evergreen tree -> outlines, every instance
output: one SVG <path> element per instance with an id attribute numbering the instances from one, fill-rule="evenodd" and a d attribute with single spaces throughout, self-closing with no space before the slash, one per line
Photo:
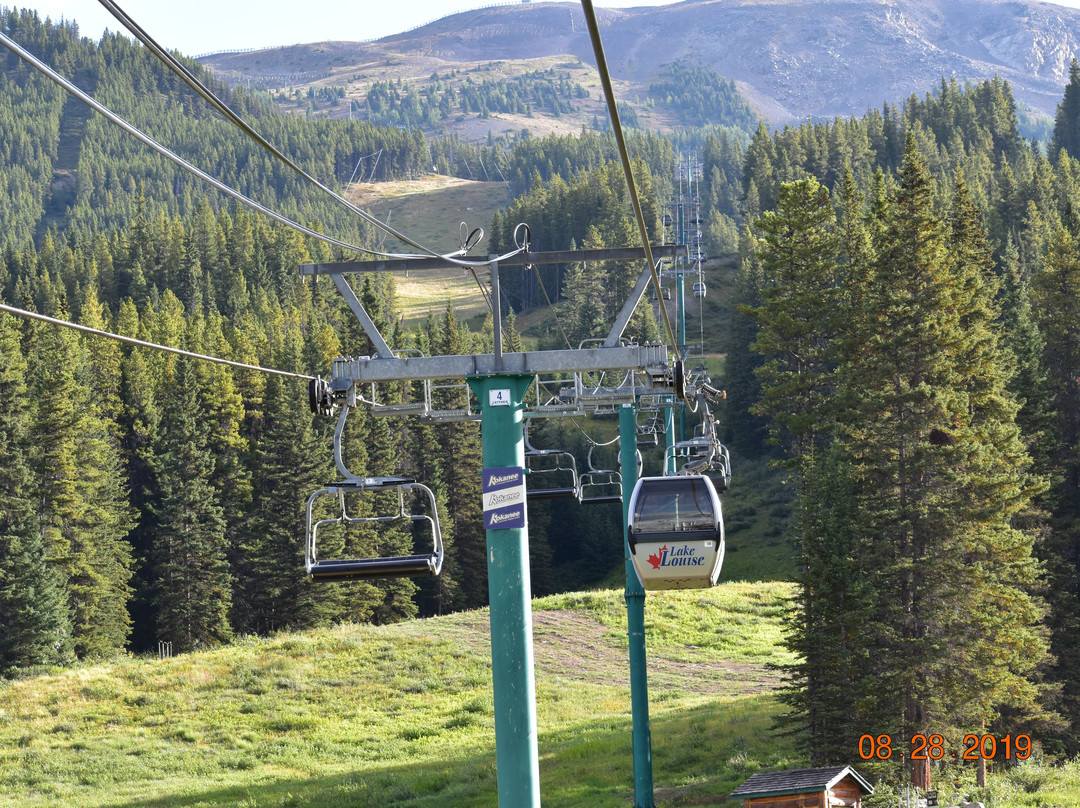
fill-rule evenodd
<path id="1" fill-rule="evenodd" d="M 231 578 L 226 557 L 226 525 L 221 507 L 216 501 L 211 480 L 213 461 L 209 452 L 205 415 L 198 406 L 196 374 L 189 359 L 180 359 L 165 404 L 157 453 L 160 472 L 161 501 L 156 509 L 157 527 L 152 554 L 156 587 L 153 600 L 156 609 L 158 638 L 174 642 L 181 652 L 229 641 L 233 634 L 228 618 L 231 605 Z"/>
<path id="2" fill-rule="evenodd" d="M 1013 421 L 1015 406 L 1005 391 L 1008 366 L 986 328 L 994 312 L 985 288 L 969 278 L 984 268 L 950 261 L 945 227 L 932 206 L 933 182 L 910 133 L 897 189 L 887 214 L 867 301 L 870 333 L 852 335 L 859 343 L 842 370 L 838 432 L 845 462 L 850 463 L 854 495 L 850 518 L 859 548 L 859 566 L 875 583 L 874 619 L 866 624 L 862 638 L 872 653 L 871 665 L 853 694 L 881 730 L 902 738 L 945 730 L 956 718 L 990 722 L 1004 706 L 1031 713 L 1036 707 L 1035 669 L 1046 660 L 1046 650 L 1035 629 L 1042 610 L 1028 593 L 1036 580 L 1031 536 L 1012 526 L 1017 514 L 1028 506 L 1040 487 L 1027 471 L 1029 463 Z M 980 252 L 970 230 L 962 245 L 955 243 L 962 229 L 954 218 L 952 233 L 960 261 Z M 990 658 L 1000 645 L 1009 651 L 996 657 L 993 669 L 968 676 L 970 658 Z M 910 770 L 914 784 L 929 787 L 929 768 L 917 760 Z M 1006 600 L 1015 606 L 1003 622 L 997 604 Z"/>
<path id="3" fill-rule="evenodd" d="M 328 448 L 314 430 L 310 412 L 297 404 L 304 400 L 296 382 L 275 375 L 267 378 L 265 401 L 266 429 L 253 444 L 251 466 L 256 469 L 253 482 L 255 493 L 235 566 L 234 626 L 238 631 L 264 634 L 287 628 L 295 629 L 327 625 L 346 616 L 342 584 L 313 584 L 303 572 L 307 497 L 331 481 Z M 296 332 L 278 357 L 278 368 L 289 369 L 299 363 L 299 347 Z"/>
<path id="4" fill-rule="evenodd" d="M 400 419 L 369 418 L 364 442 L 368 445 L 370 467 L 386 474 L 398 473 L 402 464 L 400 453 L 402 446 Z M 378 624 L 385 624 L 416 616 L 417 607 L 413 599 L 416 589 L 415 581 L 407 578 L 386 578 L 374 584 L 377 594 L 371 609 L 371 620 Z M 402 521 L 379 527 L 375 533 L 375 544 L 373 550 L 365 555 L 399 556 L 412 554 L 414 543 L 424 542 L 429 548 L 432 538 L 428 527 Z M 387 493 L 374 496 L 376 516 L 396 513 L 399 506 L 396 493 Z M 406 510 L 411 512 L 413 508 L 428 507 L 414 502 L 406 502 Z"/>
<path id="5" fill-rule="evenodd" d="M 761 364 L 760 355 L 753 353 L 750 347 L 757 337 L 757 325 L 753 318 L 741 312 L 761 306 L 762 277 L 753 234 L 747 228 L 743 231 L 740 250 L 742 258 L 735 280 L 733 298 L 736 308 L 724 341 L 727 357 L 725 362 L 723 386 L 727 392 L 722 421 L 724 428 L 723 442 L 734 452 L 742 456 L 757 457 L 766 454 L 767 423 L 763 417 L 752 414 L 751 408 L 760 398 L 760 382 L 754 370 Z"/>
<path id="6" fill-rule="evenodd" d="M 486 533 L 483 527 L 481 486 L 482 452 L 478 425 L 470 422 L 444 424 L 437 427 L 437 439 L 445 457 L 454 459 L 442 470 L 456 551 L 456 564 L 462 604 L 466 608 L 476 608 L 488 602 L 487 580 Z M 452 307 L 448 307 L 431 339 L 433 351 L 440 355 L 467 355 L 473 351 L 457 320 Z M 465 407 L 467 392 L 463 387 L 443 389 L 436 394 L 436 406 L 441 409 L 460 409 Z"/>
<path id="7" fill-rule="evenodd" d="M 1042 548 L 1049 584 L 1051 647 L 1056 659 L 1051 673 L 1063 688 L 1057 707 L 1068 719 L 1071 729 L 1062 740 L 1071 753 L 1080 748 L 1080 578 L 1077 574 L 1080 563 L 1080 460 L 1077 451 L 1080 440 L 1080 334 L 1077 329 L 1080 318 L 1080 249 L 1075 238 L 1064 228 L 1059 228 L 1051 241 L 1043 269 L 1032 279 L 1032 297 L 1045 343 L 1044 361 L 1053 398 L 1054 440 L 1051 445 L 1052 487 L 1046 502 L 1051 514 L 1051 531 Z"/>
<path id="8" fill-rule="evenodd" d="M 28 354 L 34 366 L 52 368 L 54 372 L 30 377 L 31 400 L 36 403 L 32 411 L 31 440 L 38 512 L 38 529 L 49 557 L 55 559 L 64 579 L 75 650 L 80 657 L 107 655 L 124 647 L 131 627 L 126 603 L 130 596 L 131 556 L 126 537 L 133 524 L 119 454 L 110 426 L 99 415 L 88 383 L 89 369 L 80 339 L 72 331 L 52 326 L 32 326 Z"/>
<path id="9" fill-rule="evenodd" d="M 129 608 L 132 621 L 131 643 L 135 649 L 148 650 L 154 647 L 157 640 L 155 599 L 153 594 L 156 590 L 156 568 L 152 562 L 153 546 L 158 522 L 156 514 L 161 495 L 159 480 L 160 466 L 156 452 L 160 439 L 159 433 L 161 414 L 155 394 L 155 382 L 143 351 L 136 348 L 123 360 L 121 388 L 125 407 L 119 422 L 122 432 L 122 449 L 130 491 L 131 503 L 136 513 L 136 521 L 129 537 L 135 564 L 133 583 L 134 592 Z M 121 326 L 119 331 L 129 336 L 138 329 Z M 126 307 L 131 316 L 137 318 L 130 301 Z"/>
<path id="10" fill-rule="evenodd" d="M 743 312 L 753 317 L 758 325 L 757 337 L 750 347 L 764 357 L 764 363 L 754 371 L 761 381 L 761 398 L 752 409 L 754 414 L 771 418 L 770 431 L 775 442 L 785 438 L 789 454 L 798 459 L 812 451 L 816 433 L 823 428 L 832 375 L 838 355 L 838 336 L 847 319 L 842 297 L 838 260 L 840 245 L 836 231 L 835 213 L 827 190 L 814 179 L 782 184 L 776 211 L 767 213 L 757 222 L 759 258 L 764 279 L 761 291 L 762 306 L 744 307 Z"/>
<path id="11" fill-rule="evenodd" d="M 71 639 L 63 577 L 46 560 L 41 534 L 36 530 L 31 474 L 26 455 L 29 424 L 27 408 L 26 364 L 20 349 L 18 333 L 10 316 L 0 314 L 0 457 L 4 458 L 0 466 L 0 622 L 5 627 L 0 636 L 0 673 L 5 675 L 20 667 L 67 662 L 71 653 Z"/>
<path id="12" fill-rule="evenodd" d="M 878 719 L 865 713 L 865 692 L 872 687 L 874 647 L 865 641 L 867 627 L 875 618 L 875 603 L 884 593 L 877 592 L 877 583 L 860 562 L 859 536 L 852 519 L 858 508 L 856 478 L 840 446 L 833 444 L 806 456 L 800 461 L 801 479 L 796 512 L 800 541 L 798 548 L 798 597 L 787 616 L 785 643 L 799 660 L 786 669 L 787 681 L 779 697 L 791 710 L 777 722 L 789 732 L 794 732 L 814 765 L 826 765 L 850 759 L 852 744 L 863 729 Z"/>
<path id="13" fill-rule="evenodd" d="M 416 470 L 417 478 L 430 488 L 435 496 L 444 549 L 444 558 L 442 570 L 437 578 L 416 580 L 417 593 L 416 597 L 419 613 L 426 616 L 449 613 L 459 600 L 458 574 L 456 544 L 453 529 L 453 522 L 448 506 L 448 494 L 443 471 L 444 465 L 455 463 L 454 458 L 444 457 L 444 447 L 438 443 L 435 425 L 417 422 L 409 431 L 412 439 L 410 454 Z"/>
<path id="14" fill-rule="evenodd" d="M 1070 65 L 1068 82 L 1064 90 L 1064 95 L 1056 111 L 1053 134 L 1050 144 L 1050 157 L 1056 160 L 1061 152 L 1075 159 L 1080 159 L 1080 62 L 1074 57 Z"/>
<path id="15" fill-rule="evenodd" d="M 1038 470 L 1044 474 L 1049 471 L 1053 425 L 1053 416 L 1050 390 L 1043 360 L 1045 341 L 1036 320 L 1029 287 L 1022 278 L 1018 250 L 1010 239 L 1004 249 L 1000 294 L 1002 346 L 1011 352 L 1013 364 L 1016 369 L 1010 381 L 1008 390 L 1020 406 L 1016 419 Z"/>
<path id="16" fill-rule="evenodd" d="M 851 503 L 851 486 L 846 469 L 833 453 L 821 454 L 831 434 L 829 423 L 834 372 L 840 354 L 842 329 L 850 325 L 841 283 L 839 259 L 842 245 L 828 191 L 812 179 L 781 185 L 777 210 L 758 219 L 758 253 L 763 275 L 760 306 L 742 308 L 758 325 L 757 337 L 750 347 L 764 359 L 754 373 L 761 380 L 761 397 L 751 411 L 768 419 L 774 442 L 782 443 L 797 493 L 797 542 L 801 562 L 799 607 L 788 624 L 787 644 L 802 659 L 788 670 L 791 680 L 784 697 L 793 710 L 787 721 L 799 730 L 814 762 L 842 757 L 856 710 L 848 697 L 860 672 L 852 656 L 863 662 L 852 634 L 860 622 L 860 604 L 865 602 L 867 582 L 854 575 L 849 560 L 855 542 L 846 521 Z"/>

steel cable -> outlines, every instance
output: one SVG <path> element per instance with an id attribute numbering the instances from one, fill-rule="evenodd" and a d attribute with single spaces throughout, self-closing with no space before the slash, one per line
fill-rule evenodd
<path id="1" fill-rule="evenodd" d="M 221 358 L 197 353 L 124 336 L 36 313 L 3 304 L 0 304 L 0 311 L 24 318 L 31 319 L 118 341 L 140 347 L 145 347 L 186 357 L 227 365 L 232 367 L 311 381 L 314 376 L 251 365 Z"/>
<path id="2" fill-rule="evenodd" d="M 652 276 L 655 290 L 661 302 L 661 310 L 671 344 L 677 348 L 678 343 L 661 293 L 660 280 L 656 267 L 640 201 L 637 191 L 625 139 L 621 125 L 595 13 L 591 0 L 582 0 L 583 11 L 587 23 L 601 81 L 611 121 L 640 235 Z"/>
<path id="3" fill-rule="evenodd" d="M 360 208 L 312 176 L 268 141 L 214 94 L 179 60 L 159 44 L 137 23 L 112 0 L 98 0 L 102 5 L 173 72 L 210 105 L 238 128 L 307 181 L 329 195 L 337 202 L 375 227 L 420 251 L 423 257 L 439 257 L 454 263 L 459 263 L 453 256 L 462 253 L 441 254 L 419 243 Z M 382 257 L 405 258 L 413 256 L 380 252 L 364 248 L 355 248 L 361 252 Z M 477 261 L 472 264 L 485 263 L 487 261 Z M 469 262 L 461 262 L 464 266 Z"/>

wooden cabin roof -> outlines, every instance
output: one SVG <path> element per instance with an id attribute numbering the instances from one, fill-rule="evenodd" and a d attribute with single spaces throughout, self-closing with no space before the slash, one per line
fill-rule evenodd
<path id="1" fill-rule="evenodd" d="M 872 794 L 874 790 L 873 786 L 850 766 L 838 766 L 821 768 L 758 773 L 753 775 L 729 795 L 733 797 L 744 797 L 816 792 L 828 790 L 845 777 L 850 776 L 854 779 L 866 794 Z"/>

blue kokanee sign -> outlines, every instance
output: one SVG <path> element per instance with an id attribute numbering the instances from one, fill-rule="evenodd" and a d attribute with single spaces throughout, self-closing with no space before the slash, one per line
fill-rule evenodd
<path id="1" fill-rule="evenodd" d="M 524 469 L 520 467 L 489 467 L 482 470 L 482 482 L 484 525 L 485 529 L 525 528 L 526 524 L 526 497 L 524 477 Z"/>

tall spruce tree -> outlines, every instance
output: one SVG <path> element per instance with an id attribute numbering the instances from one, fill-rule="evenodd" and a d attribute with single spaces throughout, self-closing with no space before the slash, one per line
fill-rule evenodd
<path id="1" fill-rule="evenodd" d="M 213 461 L 209 451 L 205 415 L 198 405 L 197 376 L 190 359 L 177 360 L 175 377 L 166 394 L 157 457 L 159 467 L 160 503 L 156 508 L 157 523 L 152 551 L 152 563 L 155 569 L 154 605 L 156 609 L 158 639 L 175 643 L 178 650 L 188 651 L 229 641 L 233 633 L 228 619 L 232 601 L 231 577 L 226 556 L 226 525 L 222 508 L 216 501 L 212 481 Z"/>
<path id="2" fill-rule="evenodd" d="M 1068 82 L 1064 90 L 1063 98 L 1056 111 L 1053 133 L 1050 145 L 1050 158 L 1056 160 L 1062 151 L 1074 159 L 1080 159 L 1080 62 L 1074 57 L 1070 65 Z"/>
<path id="3" fill-rule="evenodd" d="M 1080 574 L 1080 457 L 1077 450 L 1080 445 L 1080 242 L 1063 226 L 1053 236 L 1042 268 L 1032 280 L 1032 298 L 1045 343 L 1044 362 L 1053 399 L 1054 439 L 1050 445 L 1050 465 L 1053 470 L 1052 487 L 1047 498 L 1047 506 L 1051 515 L 1050 532 L 1041 550 L 1047 569 L 1052 647 L 1056 660 L 1051 673 L 1063 689 L 1057 707 L 1066 717 L 1071 728 L 1061 740 L 1069 752 L 1080 750 Z"/>
<path id="4" fill-rule="evenodd" d="M 303 566 L 307 496 L 332 481 L 329 446 L 317 434 L 297 383 L 275 375 L 267 378 L 265 397 L 265 429 L 253 443 L 250 466 L 254 468 L 251 514 L 245 522 L 241 541 L 236 549 L 233 624 L 241 632 L 267 633 L 288 628 L 296 629 L 327 625 L 346 616 L 343 584 L 313 584 L 305 575 Z M 300 356 L 299 336 L 295 331 L 286 336 L 283 348 L 275 356 L 275 367 L 295 372 Z"/>
<path id="5" fill-rule="evenodd" d="M 753 308 L 761 305 L 762 276 L 754 236 L 749 228 L 744 228 L 740 241 L 741 262 L 735 278 L 733 301 L 738 308 L 733 314 L 724 341 L 726 356 L 723 385 L 727 392 L 722 420 L 724 431 L 723 442 L 740 456 L 759 457 L 766 453 L 767 423 L 763 417 L 752 414 L 751 408 L 760 398 L 760 381 L 754 372 L 763 360 L 749 348 L 757 336 L 757 324 L 753 318 L 740 312 L 747 306 Z"/>
<path id="6" fill-rule="evenodd" d="M 875 618 L 875 604 L 879 596 L 875 579 L 860 565 L 860 537 L 853 520 L 858 508 L 856 478 L 841 446 L 833 444 L 812 452 L 800 460 L 801 483 L 795 508 L 800 539 L 798 555 L 799 565 L 797 601 L 786 617 L 785 643 L 799 660 L 788 667 L 781 699 L 791 710 L 778 721 L 786 732 L 793 732 L 813 765 L 828 765 L 851 759 L 852 744 L 863 731 L 873 725 L 865 709 L 865 691 L 872 688 L 872 649 L 864 640 L 868 626 Z"/>
<path id="7" fill-rule="evenodd" d="M 976 235 L 953 218 L 953 254 L 947 249 L 949 233 L 933 206 L 934 184 L 913 137 L 909 135 L 896 193 L 885 216 L 867 299 L 866 333 L 852 334 L 854 344 L 842 369 L 837 426 L 840 447 L 851 470 L 854 509 L 850 515 L 862 573 L 874 581 L 874 614 L 862 633 L 871 664 L 853 694 L 876 729 L 904 740 L 916 734 L 959 732 L 973 720 L 992 721 L 1003 707 L 1036 710 L 1035 670 L 1047 657 L 1036 627 L 1042 611 L 1029 592 L 1035 581 L 1031 536 L 1013 526 L 1013 520 L 1039 490 L 1014 422 L 1015 406 L 1005 390 L 1009 367 L 987 325 L 995 316 L 986 286 L 969 277 L 986 269 L 971 259 L 981 251 Z M 931 775 L 925 761 L 911 761 L 912 783 L 928 788 Z M 969 659 L 994 660 L 971 675 Z M 1015 604 L 1002 621 L 1000 602 Z"/>
<path id="8" fill-rule="evenodd" d="M 784 442 L 789 454 L 799 459 L 812 451 L 817 433 L 826 428 L 826 404 L 831 392 L 831 378 L 838 356 L 838 336 L 847 316 L 844 306 L 839 261 L 840 242 L 836 232 L 835 212 L 826 189 L 813 178 L 781 185 L 776 211 L 766 213 L 758 222 L 758 256 L 762 269 L 761 306 L 742 308 L 758 322 L 757 336 L 750 348 L 765 358 L 754 374 L 761 380 L 761 398 L 751 412 L 770 419 L 770 431 L 773 442 Z"/>
<path id="9" fill-rule="evenodd" d="M 859 674 L 856 662 L 864 662 L 852 639 L 865 600 L 866 581 L 856 577 L 850 567 L 852 536 L 846 521 L 852 499 L 844 465 L 828 449 L 832 392 L 843 330 L 849 323 L 840 259 L 843 245 L 828 192 L 814 178 L 781 185 L 776 210 L 758 219 L 758 258 L 762 269 L 761 306 L 742 308 L 757 323 L 757 337 L 750 347 L 763 358 L 755 373 L 761 382 L 761 397 L 751 411 L 768 419 L 772 440 L 781 445 L 798 494 L 795 529 L 800 562 L 798 603 L 788 624 L 787 644 L 801 659 L 789 669 L 790 681 L 783 698 L 793 709 L 785 723 L 799 730 L 813 763 L 844 758 L 855 709 L 848 696 Z"/>
<path id="10" fill-rule="evenodd" d="M 475 608 L 488 603 L 486 545 L 486 534 L 483 528 L 481 484 L 482 453 L 479 428 L 476 423 L 464 422 L 437 426 L 437 437 L 446 457 L 454 459 L 443 469 L 448 509 L 451 517 L 456 549 L 456 561 L 462 607 Z M 432 347 L 439 355 L 463 355 L 473 352 L 452 308 L 448 306 L 432 338 Z M 435 394 L 438 408 L 446 409 L 464 408 L 467 394 L 465 388 L 446 388 Z"/>
<path id="11" fill-rule="evenodd" d="M 1011 352 L 1015 369 L 1008 389 L 1020 406 L 1016 419 L 1037 469 L 1044 475 L 1048 472 L 1051 453 L 1053 422 L 1051 395 L 1043 359 L 1045 340 L 1038 325 L 1031 299 L 1030 285 L 1023 280 L 1018 250 L 1010 238 L 1003 250 L 999 299 L 1003 347 Z"/>
<path id="12" fill-rule="evenodd" d="M 31 434 L 38 526 L 46 551 L 63 574 L 76 654 L 82 657 L 103 656 L 124 648 L 131 628 L 127 608 L 132 568 L 131 550 L 125 539 L 133 523 L 118 449 L 111 426 L 100 415 L 89 384 L 90 369 L 80 338 L 67 329 L 36 325 L 29 328 L 28 354 L 33 366 L 54 370 L 30 377 L 32 409 Z"/>
<path id="13" fill-rule="evenodd" d="M 0 457 L 4 458 L 0 466 L 0 622 L 5 628 L 0 634 L 0 674 L 6 675 L 16 669 L 33 665 L 67 662 L 71 655 L 71 633 L 62 576 L 46 559 L 41 535 L 36 526 L 31 474 L 27 458 L 29 422 L 27 389 L 25 378 L 27 370 L 12 317 L 0 314 Z"/>

